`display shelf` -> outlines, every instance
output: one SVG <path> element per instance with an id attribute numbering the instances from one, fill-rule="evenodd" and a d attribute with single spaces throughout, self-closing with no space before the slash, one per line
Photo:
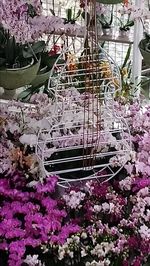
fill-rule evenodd
<path id="1" fill-rule="evenodd" d="M 115 30 L 111 33 L 113 34 L 108 35 L 104 35 L 103 33 L 98 34 L 98 37 L 101 42 L 101 40 L 104 41 L 113 42 L 127 44 L 133 44 L 133 38 L 132 34 L 126 35 L 128 36 L 122 36 L 124 37 L 119 36 L 119 32 L 116 30 Z M 55 32 L 52 34 L 57 35 L 63 35 L 61 36 L 65 35 L 69 37 L 75 37 L 82 38 L 84 37 L 84 33 L 74 33 L 68 32 L 66 33 L 65 31 L 61 30 L 59 32 Z M 91 32 L 90 31 L 92 37 L 92 30 Z"/>

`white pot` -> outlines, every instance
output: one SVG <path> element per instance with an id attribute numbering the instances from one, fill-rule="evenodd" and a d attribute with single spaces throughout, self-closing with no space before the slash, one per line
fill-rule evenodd
<path id="1" fill-rule="evenodd" d="M 119 37 L 128 37 L 129 33 L 129 30 L 125 31 L 126 30 L 119 30 Z"/>
<path id="2" fill-rule="evenodd" d="M 108 36 L 112 34 L 112 29 L 110 28 L 102 28 L 103 35 L 104 35 Z"/>

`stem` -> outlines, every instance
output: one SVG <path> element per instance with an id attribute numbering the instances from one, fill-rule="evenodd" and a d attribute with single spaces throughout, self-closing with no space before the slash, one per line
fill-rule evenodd
<path id="1" fill-rule="evenodd" d="M 28 45 L 32 52 L 34 57 L 35 57 L 35 58 L 38 63 L 38 59 L 33 49 L 32 48 L 32 47 L 29 42 Z"/>

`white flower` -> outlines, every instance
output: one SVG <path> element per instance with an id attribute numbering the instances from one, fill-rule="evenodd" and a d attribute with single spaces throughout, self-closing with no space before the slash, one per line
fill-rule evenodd
<path id="1" fill-rule="evenodd" d="M 61 260 L 64 258 L 66 251 L 68 246 L 64 245 L 61 247 L 59 247 L 58 252 L 58 259 Z"/>
<path id="2" fill-rule="evenodd" d="M 59 260 L 62 260 L 63 259 L 65 255 L 65 251 L 63 250 L 59 252 L 59 258 L 58 256 Z"/>
<path id="3" fill-rule="evenodd" d="M 141 226 L 139 230 L 139 232 L 142 238 L 145 239 L 150 240 L 150 228 L 148 228 L 145 224 Z"/>
<path id="4" fill-rule="evenodd" d="M 39 259 L 38 260 L 38 255 L 32 255 L 34 256 L 28 255 L 27 255 L 26 259 L 24 260 L 24 264 L 25 263 L 30 266 L 38 266 L 36 265 L 40 266 L 44 266 L 44 263 L 43 265 Z"/>
<path id="5" fill-rule="evenodd" d="M 81 237 L 81 238 L 86 239 L 87 238 L 87 234 L 84 232 L 82 232 Z"/>
<path id="6" fill-rule="evenodd" d="M 107 266 L 110 265 L 110 260 L 109 259 L 105 259 L 105 264 L 103 264 Z"/>
<path id="7" fill-rule="evenodd" d="M 80 238 L 78 236 L 74 236 L 72 237 L 74 242 L 78 244 L 80 243 Z"/>
<path id="8" fill-rule="evenodd" d="M 30 145 L 31 147 L 36 145 L 37 143 L 37 136 L 34 134 L 24 134 L 19 138 L 21 139 L 19 139 L 22 144 Z"/>
<path id="9" fill-rule="evenodd" d="M 68 251 L 67 253 L 72 259 L 74 257 L 74 253 L 72 251 Z"/>
<path id="10" fill-rule="evenodd" d="M 115 206 L 116 208 L 115 204 L 110 202 L 109 206 L 110 210 L 110 213 L 115 211 Z"/>
<path id="11" fill-rule="evenodd" d="M 94 205 L 94 211 L 96 212 L 100 212 L 102 207 L 99 205 Z"/>
<path id="12" fill-rule="evenodd" d="M 102 208 L 104 212 L 107 211 L 109 211 L 110 207 L 108 203 L 106 202 L 102 204 Z"/>
<path id="13" fill-rule="evenodd" d="M 132 182 L 133 184 L 133 178 L 129 176 L 127 177 L 121 181 L 120 180 L 119 185 L 121 189 L 122 190 L 130 190 L 131 188 Z"/>
<path id="14" fill-rule="evenodd" d="M 78 207 L 79 208 L 81 207 L 80 202 L 84 199 L 85 195 L 85 193 L 83 193 L 79 191 L 80 192 L 71 191 L 69 195 L 64 195 L 63 197 L 66 202 L 66 203 L 70 208 L 74 209 Z"/>
<path id="15" fill-rule="evenodd" d="M 85 266 L 86 265 L 87 266 L 91 266 L 90 262 L 86 262 Z"/>
<path id="16" fill-rule="evenodd" d="M 147 187 L 143 188 L 140 190 L 139 191 L 137 194 L 138 197 L 144 197 L 149 195 L 149 189 L 150 188 Z"/>
<path id="17" fill-rule="evenodd" d="M 83 250 L 82 248 L 81 253 L 81 257 L 85 257 L 87 254 L 84 248 Z"/>

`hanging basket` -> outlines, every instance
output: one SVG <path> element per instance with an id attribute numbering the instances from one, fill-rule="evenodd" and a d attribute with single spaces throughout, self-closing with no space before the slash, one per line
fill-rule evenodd
<path id="1" fill-rule="evenodd" d="M 95 0 L 98 2 L 104 4 L 116 4 L 123 3 L 123 0 Z"/>
<path id="2" fill-rule="evenodd" d="M 144 62 L 149 66 L 150 66 L 150 51 L 146 50 L 145 49 L 146 41 L 147 43 L 146 39 L 142 39 L 144 40 L 141 40 L 139 44 L 139 48 L 143 58 Z"/>

